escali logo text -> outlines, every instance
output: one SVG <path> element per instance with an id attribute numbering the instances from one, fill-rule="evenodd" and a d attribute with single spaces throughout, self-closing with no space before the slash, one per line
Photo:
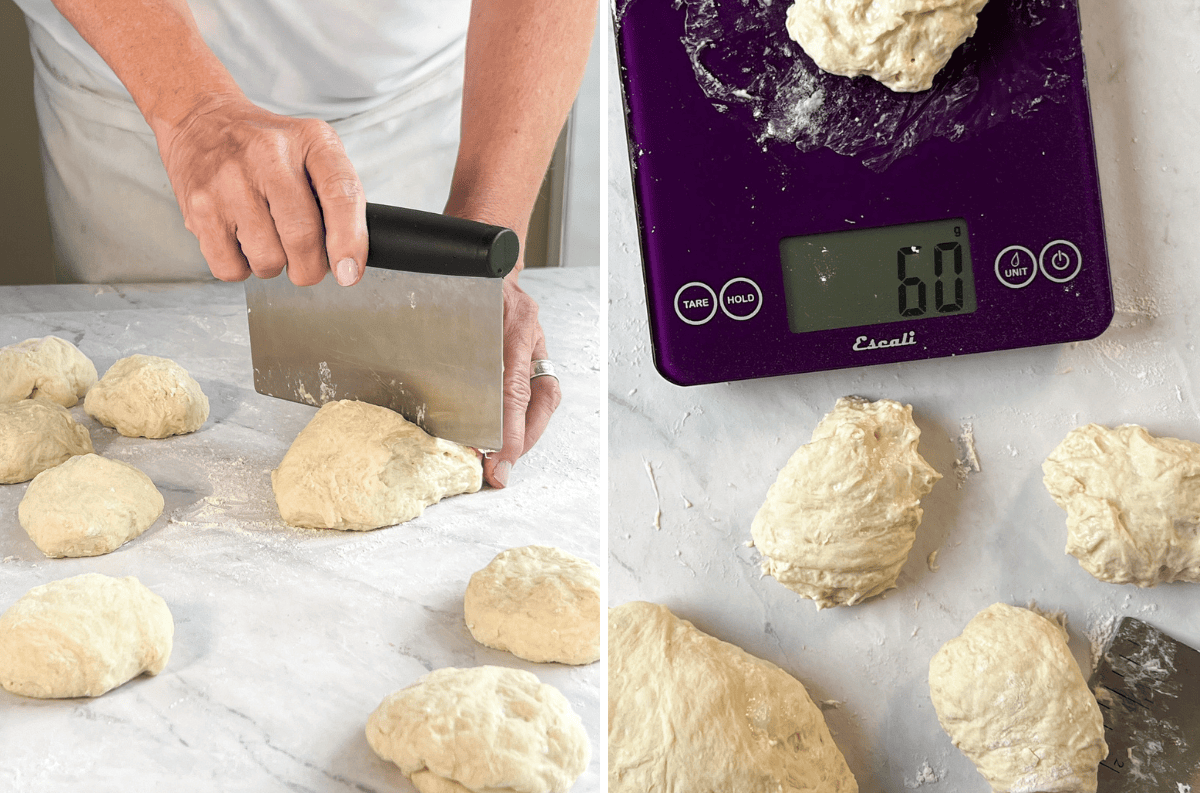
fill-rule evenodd
<path id="1" fill-rule="evenodd" d="M 868 339 L 868 336 L 858 336 L 852 348 L 855 351 L 860 351 L 902 346 L 915 345 L 915 331 L 910 331 L 897 338 L 880 340 Z"/>

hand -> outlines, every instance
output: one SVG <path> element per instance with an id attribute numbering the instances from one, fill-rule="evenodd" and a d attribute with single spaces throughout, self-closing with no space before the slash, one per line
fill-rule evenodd
<path id="1" fill-rule="evenodd" d="M 548 358 L 544 333 L 538 321 L 536 302 L 517 285 L 515 272 L 504 279 L 504 382 L 503 449 L 484 458 L 484 475 L 490 486 L 502 488 L 507 485 L 513 464 L 537 442 L 562 399 L 558 380 L 547 375 L 530 380 L 531 360 Z"/>
<path id="2" fill-rule="evenodd" d="M 188 229 L 198 238 L 201 250 L 214 276 L 225 281 L 241 281 L 253 275 L 271 279 L 286 268 L 291 281 L 300 286 L 319 283 L 333 262 L 336 281 L 347 287 L 361 278 L 368 252 L 364 190 L 336 132 L 323 121 L 275 115 L 241 97 L 211 97 L 170 128 L 156 130 L 160 153 Z"/>

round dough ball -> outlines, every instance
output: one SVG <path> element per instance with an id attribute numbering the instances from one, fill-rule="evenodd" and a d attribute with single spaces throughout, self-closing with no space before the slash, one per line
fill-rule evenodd
<path id="1" fill-rule="evenodd" d="M 174 622 L 164 601 L 133 577 L 113 578 L 95 573 L 82 575 L 34 587 L 0 616 L 0 685 L 12 693 L 30 697 L 46 698 L 97 697 L 141 674 L 157 675 L 166 665 L 172 648 Z"/>
<path id="2" fill-rule="evenodd" d="M 424 676 L 413 685 L 389 695 L 366 721 L 367 742 L 380 757 L 396 764 L 422 793 L 474 792 L 565 793 L 588 766 L 590 750 L 582 722 L 561 693 L 526 671 L 490 666 L 465 669 L 444 668 Z"/>
<path id="3" fill-rule="evenodd" d="M 987 0 L 798 0 L 787 10 L 787 32 L 824 71 L 849 77 L 867 74 L 896 92 L 915 92 L 929 89 L 936 74 L 947 62 L 957 47 L 975 33 L 978 14 Z"/>
<path id="4" fill-rule="evenodd" d="M 0 349 L 0 404 L 39 397 L 67 407 L 74 406 L 96 381 L 97 373 L 94 364 L 70 342 L 55 336 L 49 336 L 42 338 L 33 338 Z"/>
<path id="5" fill-rule="evenodd" d="M 839 398 L 833 411 L 826 415 L 814 430 L 811 442 L 799 448 L 780 472 L 752 523 L 751 532 L 755 547 L 763 554 L 762 571 L 822 608 L 839 605 L 853 605 L 893 587 L 912 546 L 923 514 L 919 501 L 941 477 L 917 452 L 920 430 L 912 420 L 912 408 L 887 399 L 873 402 L 854 397 Z"/>
<path id="6" fill-rule="evenodd" d="M 282 519 L 291 526 L 363 531 L 405 522 L 421 515 L 425 507 L 455 494 L 478 492 L 482 483 L 482 462 L 472 449 L 431 436 L 392 410 L 368 403 L 348 400 L 326 403 L 299 434 L 270 479 Z"/>
<path id="7" fill-rule="evenodd" d="M 51 557 L 84 557 L 109 553 L 144 532 L 162 513 L 165 501 L 148 476 L 131 465 L 91 454 L 74 457 L 34 477 L 18 507 L 19 522 L 42 552 Z"/>
<path id="8" fill-rule="evenodd" d="M 27 481 L 43 471 L 58 465 L 72 456 L 93 453 L 93 447 L 87 428 L 77 423 L 66 409 L 56 404 L 39 399 L 0 404 L 0 483 L 14 483 Z"/>
<path id="9" fill-rule="evenodd" d="M 472 575 L 464 599 L 465 620 L 474 638 L 484 645 L 509 652 L 528 661 L 586 664 L 599 660 L 601 624 L 600 603 L 600 569 L 594 564 L 553 547 L 528 546 L 502 551 L 486 567 Z"/>
<path id="10" fill-rule="evenodd" d="M 702 632 L 661 605 L 633 601 L 610 610 L 608 639 L 609 665 L 609 793 L 645 793 L 649 791 L 703 791 L 707 793 L 769 793 L 788 792 L 857 793 L 858 787 L 819 710 L 801 683 L 779 667 Z"/>
<path id="11" fill-rule="evenodd" d="M 85 400 L 85 411 L 101 423 L 128 437 L 162 438 L 193 432 L 203 425 L 209 414 L 209 402 L 198 384 L 184 368 L 169 359 L 138 354 L 118 360 L 90 390 Z"/>
<path id="12" fill-rule="evenodd" d="M 956 746 L 964 752 L 997 793 L 1095 793 L 1098 765 L 1108 754 L 1100 708 L 1068 648 L 1064 627 L 1032 611 L 997 602 L 970 620 L 962 634 L 946 643 L 931 660 L 929 672 L 930 693 L 939 721 Z"/>
<path id="13" fill-rule="evenodd" d="M 1141 426 L 1125 425 L 1112 430 L 1092 423 L 1071 431 L 1043 463 L 1044 484 L 1058 505 L 1067 511 L 1067 552 L 1077 558 L 1081 566 L 1099 580 L 1117 584 L 1132 583 L 1144 588 L 1171 581 L 1200 582 L 1200 444 L 1180 439 L 1153 437 Z"/>

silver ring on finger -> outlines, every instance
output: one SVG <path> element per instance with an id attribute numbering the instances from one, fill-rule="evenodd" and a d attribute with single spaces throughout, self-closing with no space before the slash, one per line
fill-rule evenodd
<path id="1" fill-rule="evenodd" d="M 543 359 L 531 360 L 531 369 L 530 380 L 545 376 L 552 377 L 557 381 L 558 379 L 551 361 Z"/>

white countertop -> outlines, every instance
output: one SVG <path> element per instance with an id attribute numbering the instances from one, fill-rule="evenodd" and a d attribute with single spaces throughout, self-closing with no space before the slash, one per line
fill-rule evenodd
<path id="1" fill-rule="evenodd" d="M 1090 671 L 1091 648 L 1122 615 L 1136 616 L 1200 648 L 1200 584 L 1177 583 L 1146 590 L 1100 583 L 1065 554 L 1065 516 L 1042 486 L 1041 462 L 1072 428 L 1088 422 L 1145 424 L 1152 433 L 1200 441 L 1200 365 L 1195 344 L 1200 287 L 1200 6 L 1188 0 L 1149 3 L 1082 1 L 1084 37 L 1117 313 L 1111 328 L 1098 339 L 1084 343 L 685 389 L 662 380 L 653 367 L 616 74 L 609 70 L 610 344 L 610 605 L 637 599 L 661 602 L 705 631 L 780 665 L 802 681 L 815 699 L 843 702 L 825 715 L 864 793 L 911 789 L 982 793 L 990 788 L 938 726 L 926 683 L 929 658 L 980 610 L 997 601 L 1066 611 L 1076 658 Z M 922 434 L 920 452 L 945 477 L 922 502 L 926 515 L 896 589 L 868 603 L 817 612 L 815 605 L 759 573 L 759 552 L 748 546 L 750 522 L 782 465 L 839 397 L 850 394 L 910 402 Z M 960 488 L 954 470 L 971 428 L 982 470 L 966 472 Z M 936 549 L 937 571 L 926 563 Z"/>
<path id="2" fill-rule="evenodd" d="M 366 719 L 386 695 L 438 667 L 491 664 L 526 669 L 562 691 L 586 724 L 592 745 L 592 763 L 572 791 L 594 793 L 603 789 L 603 672 L 599 664 L 580 667 L 529 663 L 474 642 L 462 619 L 462 600 L 469 577 L 503 549 L 530 544 L 550 544 L 599 563 L 602 559 L 600 473 L 601 354 L 597 268 L 524 272 L 521 285 L 541 303 L 540 316 L 564 391 L 564 400 L 539 444 L 515 466 L 509 488 L 449 498 L 407 524 L 365 533 L 290 529 L 278 517 L 268 475 L 316 409 L 259 395 L 253 387 L 242 286 L 221 283 L 122 287 L 50 286 L 0 288 L 0 345 L 54 333 L 74 342 L 104 371 L 118 358 L 139 352 L 174 358 L 196 378 L 211 401 L 211 417 L 197 433 L 162 440 L 126 439 L 87 416 L 81 404 L 70 411 L 90 429 L 97 453 L 134 464 L 152 478 L 167 499 L 163 515 L 146 533 L 107 556 L 47 560 L 28 538 L 16 519 L 25 484 L 0 486 L 0 611 L 35 585 L 88 572 L 135 577 L 165 599 L 175 619 L 174 651 L 164 673 L 139 678 L 96 699 L 34 700 L 0 691 L 0 791 L 414 791 L 397 768 L 374 755 L 363 736 Z"/>

